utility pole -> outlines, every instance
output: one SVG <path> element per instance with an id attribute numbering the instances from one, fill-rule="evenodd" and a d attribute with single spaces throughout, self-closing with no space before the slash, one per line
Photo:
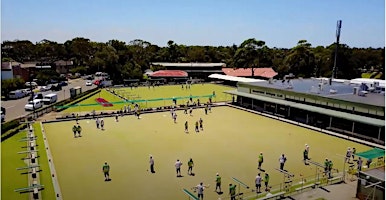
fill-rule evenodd
<path id="1" fill-rule="evenodd" d="M 338 20 L 337 22 L 336 35 L 336 44 L 335 53 L 334 64 L 331 77 L 330 82 L 330 86 L 332 83 L 332 81 L 335 77 L 336 79 L 336 68 L 338 67 L 336 67 L 338 52 L 339 43 L 340 35 L 341 30 L 342 20 Z"/>

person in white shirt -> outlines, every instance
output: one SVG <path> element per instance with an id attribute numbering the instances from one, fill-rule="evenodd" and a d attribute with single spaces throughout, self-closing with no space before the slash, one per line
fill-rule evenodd
<path id="1" fill-rule="evenodd" d="M 198 193 L 198 199 L 202 198 L 200 199 L 203 200 L 203 192 L 205 187 L 202 182 L 200 184 L 196 186 L 196 189 Z"/>
<path id="2" fill-rule="evenodd" d="M 260 192 L 262 177 L 261 178 L 260 174 L 259 172 L 255 179 L 256 191 L 257 193 L 261 193 L 261 190 Z"/>
<path id="3" fill-rule="evenodd" d="M 280 166 L 280 170 L 284 170 L 284 165 L 287 159 L 284 154 L 282 154 L 279 159 Z"/>
<path id="4" fill-rule="evenodd" d="M 345 163 L 346 162 L 350 162 L 350 159 L 352 155 L 352 151 L 350 147 L 348 147 L 348 149 L 346 153 Z"/>
<path id="5" fill-rule="evenodd" d="M 182 163 L 178 158 L 175 164 L 176 169 L 177 177 L 181 177 L 181 172 L 180 168 L 182 164 Z"/>

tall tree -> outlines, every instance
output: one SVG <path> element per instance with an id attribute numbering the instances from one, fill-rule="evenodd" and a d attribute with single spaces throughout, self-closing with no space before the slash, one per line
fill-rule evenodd
<path id="1" fill-rule="evenodd" d="M 235 68 L 251 68 L 252 74 L 252 78 L 254 75 L 254 69 L 260 67 L 260 59 L 262 59 L 266 54 L 265 50 L 267 49 L 264 41 L 253 39 L 255 38 L 252 38 L 245 40 L 239 47 L 235 53 L 233 63 Z"/>

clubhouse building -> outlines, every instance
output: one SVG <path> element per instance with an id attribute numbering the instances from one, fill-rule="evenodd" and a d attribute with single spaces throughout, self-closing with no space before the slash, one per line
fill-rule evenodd
<path id="1" fill-rule="evenodd" d="M 312 79 L 264 80 L 252 79 L 240 80 L 246 82 L 241 82 L 235 77 L 230 77 L 222 75 L 210 75 L 214 78 L 228 80 L 238 81 L 236 90 L 226 92 L 234 97 L 233 104 L 244 107 L 248 109 L 268 114 L 281 119 L 294 121 L 303 125 L 342 134 L 348 137 L 355 138 L 383 145 L 385 144 L 385 80 L 364 79 L 342 80 L 333 80 L 330 86 L 328 79 L 324 78 L 318 79 L 314 78 Z"/>

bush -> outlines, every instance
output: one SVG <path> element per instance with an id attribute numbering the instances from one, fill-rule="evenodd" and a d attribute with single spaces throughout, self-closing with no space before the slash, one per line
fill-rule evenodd
<path id="1" fill-rule="evenodd" d="M 16 134 L 21 130 L 25 129 L 27 126 L 27 124 L 22 124 L 13 129 L 11 129 L 5 132 L 2 132 L 1 139 L 1 141 L 3 141 L 11 137 Z"/>

